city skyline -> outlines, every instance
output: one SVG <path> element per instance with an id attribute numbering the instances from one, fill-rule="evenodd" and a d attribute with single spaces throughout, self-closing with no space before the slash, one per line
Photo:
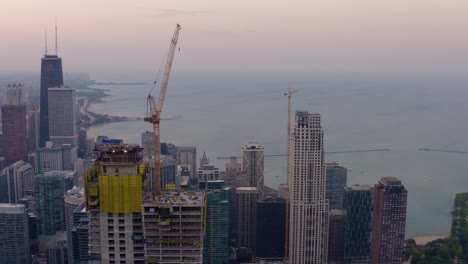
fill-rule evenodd
<path id="1" fill-rule="evenodd" d="M 280 0 L 265 8 L 267 1 L 261 0 L 246 8 L 244 0 L 237 3 L 185 3 L 131 3 L 125 0 L 111 9 L 109 0 L 96 4 L 61 3 L 57 0 L 46 0 L 43 6 L 33 12 L 38 18 L 47 14 L 38 11 L 52 5 L 61 16 L 75 13 L 64 20 L 55 18 L 55 54 L 48 52 L 46 30 L 43 56 L 35 68 L 40 70 L 40 90 L 29 80 L 22 80 L 22 84 L 0 85 L 2 129 L 0 136 L 0 230 L 4 239 L 0 253 L 0 263 L 10 258 L 19 263 L 166 263 L 337 264 L 362 263 L 401 264 L 404 260 L 415 264 L 457 261 L 468 262 L 468 192 L 460 193 L 468 183 L 462 165 L 439 158 L 444 155 L 463 160 L 464 137 L 466 100 L 468 94 L 463 81 L 446 77 L 462 73 L 465 37 L 456 35 L 463 27 L 458 23 L 466 19 L 450 0 L 446 4 L 417 0 L 413 3 L 385 0 L 378 5 L 368 0 L 339 4 L 338 0 L 290 5 Z M 145 68 L 161 54 L 148 52 L 149 48 L 165 52 L 160 43 L 169 44 L 162 26 L 177 19 L 191 29 L 179 39 L 180 26 L 177 22 L 167 56 L 148 96 Z M 86 34 L 95 36 L 92 50 L 84 56 L 82 52 L 88 48 L 79 34 L 73 35 L 74 43 L 70 44 L 70 34 L 79 31 L 91 24 Z M 78 69 L 87 63 L 88 72 L 72 78 L 62 68 L 62 53 L 65 62 Z M 436 240 L 423 244 L 413 237 L 417 227 Z M 10 70 L 30 59 L 34 49 L 25 48 L 24 56 L 12 62 Z M 426 86 L 410 80 L 414 71 L 427 75 Z M 61 26 L 86 16 L 87 20 L 70 30 Z M 285 87 L 298 88 L 291 115 L 291 88 L 284 94 Z M 113 73 L 103 79 L 92 70 L 105 68 Z M 131 27 L 137 25 L 147 25 L 154 15 L 164 22 L 146 27 Z M 173 60 L 180 75 L 169 81 Z M 450 228 L 441 228 L 440 220 L 451 217 Z M 432 225 L 448 233 L 436 238 Z M 14 244 L 22 252 L 13 256 L 8 249 Z M 213 27 L 202 27 L 216 18 L 223 18 Z M 447 131 L 452 131 L 444 140 L 431 141 Z M 216 155 L 236 149 L 239 156 Z M 420 146 L 421 142 L 438 143 L 443 147 Z M 436 21 L 448 14 L 453 15 L 442 25 Z M 291 38 L 297 40 L 297 45 L 287 53 Z M 455 198 L 452 206 L 447 206 L 447 194 Z M 23 15 L 28 15 L 36 4 L 29 4 Z M 33 28 L 30 21 L 28 16 L 21 25 Z M 405 73 L 378 75 L 395 69 Z M 10 1 L 6 5 L 13 11 L 19 7 Z M 375 78 L 370 81 L 361 72 L 369 72 Z M 452 85 L 456 88 L 447 92 L 439 88 Z M 100 18 L 96 18 L 97 10 L 107 9 Z M 110 40 L 116 44 L 107 49 L 102 48 Z M 443 102 L 454 97 L 455 101 L 442 107 Z M 143 120 L 153 124 L 151 133 Z M 2 52 L 0 43 L 0 58 L 10 61 Z M 175 110 L 185 114 L 169 117 Z M 218 164 L 230 158 L 223 168 Z M 127 44 L 140 48 L 131 51 Z M 283 94 L 288 96 L 287 110 Z M 146 97 L 146 115 L 142 114 Z M 137 138 L 140 145 L 127 138 Z M 87 6 L 90 12 L 79 12 Z M 445 38 L 434 38 L 434 32 Z M 231 6 L 231 12 L 221 12 Z M 205 54 L 205 60 L 195 64 Z"/>

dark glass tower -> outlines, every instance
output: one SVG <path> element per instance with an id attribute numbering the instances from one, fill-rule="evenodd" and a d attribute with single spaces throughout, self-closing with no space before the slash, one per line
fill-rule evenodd
<path id="1" fill-rule="evenodd" d="M 256 247 L 256 256 L 258 259 L 274 261 L 275 260 L 283 260 L 285 251 L 284 249 L 285 243 L 285 220 L 284 213 L 286 209 L 286 201 L 280 197 L 275 199 L 268 197 L 257 201 L 257 226 L 256 230 L 257 234 Z"/>
<path id="2" fill-rule="evenodd" d="M 48 88 L 52 87 L 56 87 L 63 86 L 63 81 L 62 62 L 61 58 L 56 55 L 49 55 L 45 54 L 41 61 L 41 80 L 40 103 L 40 132 L 39 130 L 40 138 L 39 143 L 41 147 L 45 147 L 45 142 L 49 140 L 49 130 L 48 107 Z"/>
<path id="3" fill-rule="evenodd" d="M 354 185 L 345 189 L 344 208 L 346 212 L 345 232 L 344 255 L 344 264 L 359 263 L 370 263 L 371 240 L 372 224 L 373 202 L 373 190 L 371 186 L 367 185 Z"/>

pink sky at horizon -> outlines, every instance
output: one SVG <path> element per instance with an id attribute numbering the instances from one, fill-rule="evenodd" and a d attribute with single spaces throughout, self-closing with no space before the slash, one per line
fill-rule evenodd
<path id="1" fill-rule="evenodd" d="M 48 29 L 49 53 L 53 53 L 53 32 L 56 17 L 59 29 L 59 53 L 63 60 L 64 72 L 154 71 L 164 59 L 175 24 L 180 23 L 183 27 L 180 37 L 181 52 L 176 59 L 177 69 L 185 71 L 397 71 L 428 72 L 434 71 L 465 72 L 468 66 L 468 2 L 461 0 L 362 0 L 272 1 L 258 0 L 224 1 L 202 0 L 159 1 L 102 0 L 98 1 L 60 0 L 2 0 L 0 7 L 0 71 L 39 71 L 40 59 L 44 52 L 44 29 Z"/>

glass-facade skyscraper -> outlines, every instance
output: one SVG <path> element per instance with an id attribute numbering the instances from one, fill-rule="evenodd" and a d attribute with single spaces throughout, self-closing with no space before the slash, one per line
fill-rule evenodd
<path id="1" fill-rule="evenodd" d="M 337 162 L 326 163 L 326 199 L 329 199 L 330 210 L 342 210 L 343 205 L 343 201 L 344 189 L 347 184 L 347 168 L 340 166 Z"/>
<path id="2" fill-rule="evenodd" d="M 372 224 L 373 196 L 373 190 L 371 186 L 367 185 L 354 185 L 350 187 L 346 187 L 346 191 L 344 201 L 344 210 L 346 211 L 345 230 L 344 262 L 345 263 L 370 263 L 371 238 Z"/>
<path id="3" fill-rule="evenodd" d="M 205 233 L 203 248 L 203 264 L 229 264 L 230 248 L 230 234 L 229 230 L 230 222 L 230 202 L 231 188 L 227 187 L 220 190 L 209 191 L 207 195 L 206 222 Z"/>

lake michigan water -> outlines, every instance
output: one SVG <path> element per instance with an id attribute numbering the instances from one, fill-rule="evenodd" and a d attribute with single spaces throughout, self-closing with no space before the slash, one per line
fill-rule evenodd
<path id="1" fill-rule="evenodd" d="M 216 160 L 217 156 L 240 155 L 242 145 L 253 140 L 264 145 L 266 154 L 285 154 L 287 114 L 287 101 L 283 93 L 290 87 L 301 91 L 293 96 L 293 110 L 305 110 L 322 114 L 326 151 L 384 148 L 392 149 L 385 152 L 326 154 L 326 161 L 337 161 L 349 169 L 348 184 L 376 184 L 381 177 L 392 176 L 400 178 L 408 190 L 407 236 L 450 233 L 450 213 L 455 193 L 468 191 L 468 154 L 417 151 L 420 148 L 430 148 L 468 151 L 468 78 L 453 76 L 437 76 L 426 74 L 355 74 L 257 73 L 180 73 L 175 71 L 171 77 L 164 107 L 164 117 L 180 115 L 181 119 L 163 121 L 161 132 L 162 141 L 179 145 L 196 146 L 199 153 L 205 151 L 212 162 L 223 170 L 226 160 Z M 95 81 L 110 82 L 143 82 L 149 84 L 135 85 L 96 85 L 95 88 L 109 89 L 110 97 L 105 98 L 105 103 L 93 104 L 91 109 L 96 112 L 137 117 L 146 116 L 146 98 L 154 78 L 148 74 L 114 74 L 96 73 L 91 76 Z M 141 121 L 132 121 L 92 127 L 88 132 L 88 136 L 106 135 L 115 138 L 123 138 L 126 142 L 141 144 L 140 132 L 152 129 L 150 125 Z M 285 157 L 280 157 L 265 158 L 265 183 L 274 188 L 285 181 Z M 153 93 L 156 98 L 160 90 L 156 89 Z"/>

